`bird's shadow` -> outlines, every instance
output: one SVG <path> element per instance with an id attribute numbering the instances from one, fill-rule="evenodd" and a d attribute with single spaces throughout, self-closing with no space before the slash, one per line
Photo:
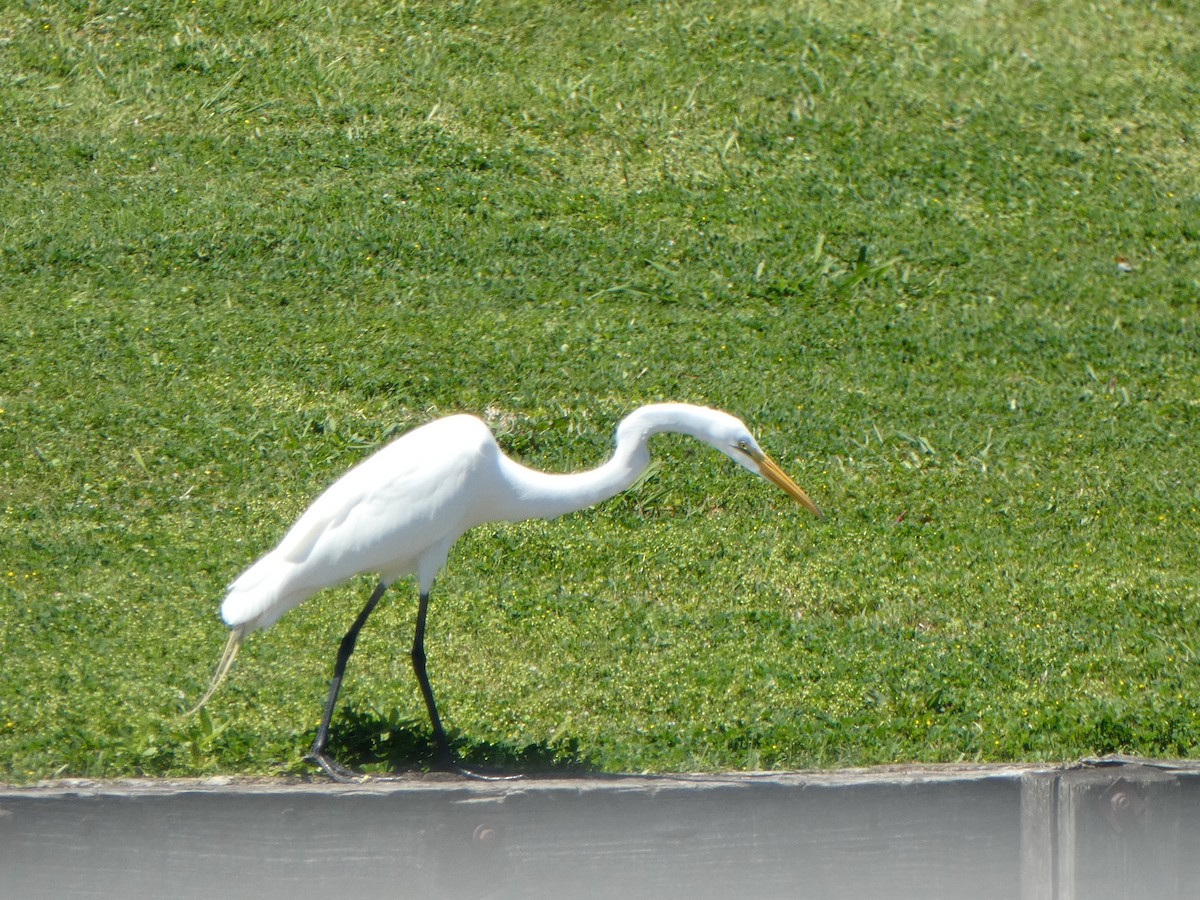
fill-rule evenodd
<path id="1" fill-rule="evenodd" d="M 348 704 L 340 708 L 331 729 L 328 751 L 340 763 L 353 769 L 378 775 L 420 772 L 441 768 L 441 761 L 427 721 L 405 718 L 396 713 L 384 715 L 373 709 L 362 709 Z M 599 774 L 598 768 L 584 756 L 574 742 L 550 746 L 542 742 L 522 746 L 468 740 L 451 735 L 451 743 L 458 763 L 470 770 L 500 775 L 554 776 Z"/>

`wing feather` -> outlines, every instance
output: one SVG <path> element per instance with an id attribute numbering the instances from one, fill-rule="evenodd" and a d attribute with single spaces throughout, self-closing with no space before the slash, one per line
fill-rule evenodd
<path id="1" fill-rule="evenodd" d="M 230 627 L 245 626 L 245 632 L 270 625 L 288 610 L 323 588 L 335 585 L 361 572 L 377 572 L 388 584 L 400 576 L 439 569 L 451 544 L 477 519 L 472 505 L 487 491 L 473 490 L 469 483 L 496 444 L 485 424 L 471 416 L 456 416 L 442 419 L 405 434 L 344 474 L 320 495 L 288 531 L 277 547 L 245 571 L 231 586 L 220 613 Z"/>

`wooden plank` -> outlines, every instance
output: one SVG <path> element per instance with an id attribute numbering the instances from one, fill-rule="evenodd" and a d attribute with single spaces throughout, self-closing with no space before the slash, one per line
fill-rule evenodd
<path id="1" fill-rule="evenodd" d="M 1022 776 L 1021 805 L 1021 848 L 1020 871 L 1022 900 L 1057 900 L 1056 866 L 1057 862 L 1057 809 L 1058 773 L 1032 772 Z"/>
<path id="2" fill-rule="evenodd" d="M 1138 765 L 1083 768 L 1065 772 L 1058 778 L 1058 900 L 1144 900 L 1148 898 L 1193 898 L 1200 895 L 1197 883 L 1182 884 L 1180 876 L 1186 863 L 1181 854 L 1181 839 L 1191 842 L 1191 854 L 1196 853 L 1195 831 L 1185 835 L 1180 794 L 1193 778 L 1178 771 Z"/>
<path id="3" fill-rule="evenodd" d="M 1044 900 L 1193 897 L 1200 880 L 1200 768 L 1114 767 L 914 767 L 842 772 L 693 777 L 538 779 L 499 783 L 405 780 L 364 784 L 200 782 L 69 783 L 29 789 L 0 789 L 0 895 L 25 898 L 248 898 L 405 897 L 636 898 L 649 896 L 703 898 L 958 898 Z"/>

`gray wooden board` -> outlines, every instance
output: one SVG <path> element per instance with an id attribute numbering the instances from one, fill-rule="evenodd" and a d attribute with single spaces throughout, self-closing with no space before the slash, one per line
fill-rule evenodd
<path id="1" fill-rule="evenodd" d="M 802 774 L 546 779 L 491 783 L 405 779 L 346 786 L 322 783 L 239 781 L 64 783 L 0 790 L 0 897 L 27 898 L 433 898 L 726 898 L 954 898 L 1199 897 L 1200 768 L 1175 763 L 1169 768 L 1129 763 L 1077 768 L 1003 766 L 917 767 Z M 1114 791 L 1124 789 L 1132 808 L 1111 802 Z"/>

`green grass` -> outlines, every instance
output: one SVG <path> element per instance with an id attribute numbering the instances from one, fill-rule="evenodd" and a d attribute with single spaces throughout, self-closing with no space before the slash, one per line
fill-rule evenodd
<path id="1" fill-rule="evenodd" d="M 0 171 L 0 654 L 0 778 L 303 772 L 337 642 L 370 589 L 369 577 L 318 596 L 248 643 L 230 680 L 200 718 L 177 718 L 202 693 L 225 637 L 216 610 L 225 588 L 332 478 L 396 433 L 451 410 L 489 411 L 509 453 L 556 471 L 598 463 L 620 416 L 645 400 L 684 399 L 734 410 L 828 513 L 819 522 L 693 441 L 658 438 L 661 467 L 638 489 L 597 509 L 548 523 L 485 527 L 462 540 L 434 596 L 430 671 L 455 742 L 468 760 L 642 771 L 835 766 L 901 761 L 1060 759 L 1110 752 L 1193 757 L 1200 746 L 1200 489 L 1200 175 L 1195 111 L 1200 100 L 1200 17 L 1191 3 L 482 3 L 11 3 L 0 14 Z M 429 730 L 407 659 L 416 596 L 398 585 L 368 627 L 351 667 L 334 750 L 376 771 L 429 759 Z"/>

